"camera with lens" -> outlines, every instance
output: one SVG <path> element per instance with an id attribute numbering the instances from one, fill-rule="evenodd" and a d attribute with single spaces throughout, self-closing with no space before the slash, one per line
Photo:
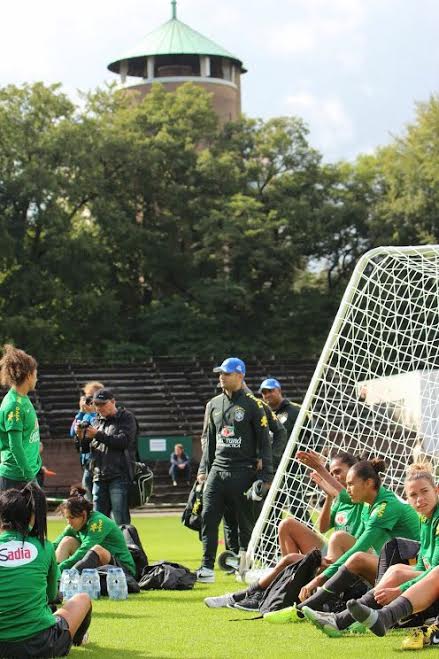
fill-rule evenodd
<path id="1" fill-rule="evenodd" d="M 84 401 L 86 405 L 91 405 L 93 401 L 93 396 L 86 396 Z"/>

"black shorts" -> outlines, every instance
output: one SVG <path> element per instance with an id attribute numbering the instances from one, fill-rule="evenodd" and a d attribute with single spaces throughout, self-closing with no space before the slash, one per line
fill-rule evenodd
<path id="1" fill-rule="evenodd" d="M 0 659 L 8 659 L 51 658 L 68 655 L 72 644 L 72 639 L 67 621 L 61 616 L 55 616 L 56 624 L 26 639 L 14 642 L 10 641 L 0 641 Z"/>

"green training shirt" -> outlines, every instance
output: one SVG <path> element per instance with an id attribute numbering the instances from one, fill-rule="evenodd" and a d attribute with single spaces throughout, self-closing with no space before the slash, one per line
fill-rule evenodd
<path id="1" fill-rule="evenodd" d="M 53 544 L 56 550 L 62 538 L 67 536 L 77 539 L 80 543 L 79 548 L 75 551 L 73 555 L 59 564 L 60 570 L 68 569 L 74 566 L 75 563 L 83 558 L 86 553 L 96 545 L 99 545 L 108 551 L 128 570 L 135 576 L 136 572 L 134 561 L 129 551 L 124 537 L 120 529 L 113 520 L 101 513 L 97 512 L 92 512 L 83 528 L 79 531 L 75 531 L 69 524 L 64 530 L 55 540 Z"/>
<path id="2" fill-rule="evenodd" d="M 55 598 L 57 591 L 57 580 L 58 570 L 53 545 L 47 540 L 43 546 L 37 538 L 27 536 L 25 540 L 20 534 L 10 531 L 0 533 L 0 641 L 18 641 L 34 635 L 54 625 L 56 621 L 47 603 Z"/>
<path id="3" fill-rule="evenodd" d="M 372 548 L 377 554 L 388 540 L 397 537 L 401 537 L 419 541 L 420 526 L 419 517 L 412 507 L 398 498 L 393 492 L 381 486 L 372 505 L 364 503 L 361 516 L 361 524 L 358 530 L 356 543 L 336 561 L 321 573 L 328 579 L 336 572 L 354 552 L 364 551 L 365 552 Z"/>
<path id="4" fill-rule="evenodd" d="M 363 503 L 353 504 L 346 490 L 342 489 L 332 503 L 330 514 L 330 528 L 332 528 L 336 531 L 344 531 L 355 537 L 357 537 L 359 529 L 361 528 Z"/>
<path id="5" fill-rule="evenodd" d="M 400 586 L 401 591 L 403 592 L 426 576 L 433 568 L 439 565 L 439 503 L 435 508 L 431 517 L 420 516 L 420 549 L 418 554 L 417 563 L 414 570 L 423 572 L 413 579 L 406 582 Z"/>
<path id="6" fill-rule="evenodd" d="M 0 468 L 0 476 L 19 481 L 29 481 L 35 478 L 41 467 L 39 424 L 35 410 L 28 396 L 21 395 L 12 387 L 3 399 L 0 408 L 0 453 L 1 457 Z"/>

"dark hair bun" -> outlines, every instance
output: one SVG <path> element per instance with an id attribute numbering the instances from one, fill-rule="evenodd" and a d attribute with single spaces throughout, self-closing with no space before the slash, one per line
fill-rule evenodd
<path id="1" fill-rule="evenodd" d="M 79 487 L 74 486 L 70 488 L 69 497 L 82 497 L 86 494 L 86 490 L 83 488 L 79 486 Z"/>
<path id="2" fill-rule="evenodd" d="M 377 474 L 384 473 L 385 473 L 387 466 L 385 461 L 381 458 L 376 457 L 369 460 L 373 468 L 376 472 Z"/>

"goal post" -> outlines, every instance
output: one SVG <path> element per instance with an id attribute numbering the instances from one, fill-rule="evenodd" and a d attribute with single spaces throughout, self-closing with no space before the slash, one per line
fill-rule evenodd
<path id="1" fill-rule="evenodd" d="M 294 458 L 297 450 L 315 450 L 327 457 L 342 451 L 352 452 L 359 456 L 384 458 L 388 466 L 383 482 L 401 495 L 407 465 L 421 454 L 435 463 L 439 454 L 439 246 L 381 247 L 367 252 L 359 261 L 348 284 L 306 394 L 297 420 L 252 535 L 248 550 L 248 562 L 255 568 L 265 568 L 274 564 L 279 556 L 277 529 L 282 518 L 289 514 L 312 527 L 315 522 L 322 492 L 309 477 L 309 471 Z"/>

